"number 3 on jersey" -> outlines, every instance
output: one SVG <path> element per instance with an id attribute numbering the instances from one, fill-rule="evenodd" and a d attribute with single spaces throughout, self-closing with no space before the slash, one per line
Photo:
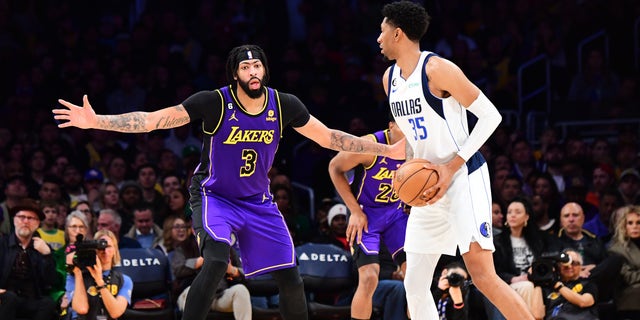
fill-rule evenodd
<path id="1" fill-rule="evenodd" d="M 251 149 L 243 149 L 242 154 L 242 158 L 245 162 L 244 167 L 243 165 L 240 169 L 240 177 L 243 177 L 250 176 L 255 172 L 256 166 L 257 157 L 257 153 L 255 150 Z"/>
<path id="2" fill-rule="evenodd" d="M 423 140 L 427 138 L 427 130 L 425 125 L 424 124 L 424 118 L 422 117 L 418 117 L 414 118 L 411 118 L 408 120 L 411 125 L 413 133 L 413 136 L 414 140 Z"/>

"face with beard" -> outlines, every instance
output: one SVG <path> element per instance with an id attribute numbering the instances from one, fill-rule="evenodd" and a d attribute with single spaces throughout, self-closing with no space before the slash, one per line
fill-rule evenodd
<path id="1" fill-rule="evenodd" d="M 21 238 L 27 238 L 31 236 L 36 231 L 39 226 L 40 220 L 37 214 L 34 212 L 23 210 L 17 212 L 14 218 L 14 223 L 17 235 Z"/>
<path id="2" fill-rule="evenodd" d="M 253 99 L 257 99 L 261 97 L 263 92 L 263 88 L 261 80 L 255 77 L 252 78 L 248 80 L 250 81 L 243 81 L 239 79 L 238 80 L 238 84 L 241 89 L 251 98 Z M 259 88 L 257 89 L 251 89 L 250 85 L 249 85 L 253 80 L 253 82 L 258 81 L 259 83 Z"/>
<path id="3" fill-rule="evenodd" d="M 253 59 L 251 60 L 245 60 L 240 62 L 238 68 L 236 78 L 239 87 L 252 99 L 257 99 L 261 97 L 263 93 L 263 85 L 262 80 L 265 74 L 265 69 L 260 59 Z"/>

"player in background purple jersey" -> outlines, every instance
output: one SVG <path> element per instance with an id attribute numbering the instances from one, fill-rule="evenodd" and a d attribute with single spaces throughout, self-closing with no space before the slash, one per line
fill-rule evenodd
<path id="1" fill-rule="evenodd" d="M 329 174 L 338 193 L 349 209 L 350 215 L 346 234 L 352 251 L 354 260 L 358 268 L 358 285 L 351 306 L 351 319 L 370 319 L 372 312 L 373 296 L 377 286 L 380 270 L 379 258 L 380 242 L 384 241 L 396 264 L 400 267 L 397 273 L 402 281 L 406 266 L 406 256 L 403 249 L 408 216 L 404 213 L 402 203 L 392 189 L 392 177 L 396 168 L 405 161 L 391 159 L 381 156 L 340 152 L 331 161 L 329 165 Z M 376 132 L 365 137 L 381 143 L 392 144 L 404 139 L 404 135 L 391 116 L 388 129 Z M 346 175 L 353 168 L 355 172 L 353 183 L 349 184 Z"/>

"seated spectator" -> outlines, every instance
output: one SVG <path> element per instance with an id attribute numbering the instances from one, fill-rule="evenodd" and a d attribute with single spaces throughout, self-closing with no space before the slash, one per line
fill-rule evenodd
<path id="1" fill-rule="evenodd" d="M 235 320 L 251 320 L 252 314 L 251 301 L 249 291 L 243 283 L 244 279 L 244 275 L 238 254 L 232 247 L 230 253 L 230 261 L 227 266 L 226 275 L 217 286 L 216 291 L 216 296 L 211 306 L 211 310 L 226 312 L 233 312 Z M 177 298 L 177 304 L 180 311 L 184 311 L 185 303 L 191 284 L 201 268 L 204 260 L 200 255 L 196 238 L 191 231 L 190 225 L 183 226 L 188 236 L 185 240 L 177 244 L 173 253 L 170 257 L 171 269 L 174 276 L 174 294 Z"/>
<path id="2" fill-rule="evenodd" d="M 611 216 L 614 210 L 622 205 L 622 201 L 616 189 L 609 188 L 603 191 L 599 204 L 598 213 L 591 219 L 585 222 L 583 228 L 592 233 L 605 244 L 612 238 L 614 226 L 611 223 Z"/>
<path id="3" fill-rule="evenodd" d="M 80 266 L 75 262 L 71 267 L 72 271 L 67 277 L 66 289 L 68 298 L 71 302 L 71 318 L 76 319 L 82 316 L 87 319 L 116 319 L 123 315 L 127 307 L 131 302 L 131 294 L 133 287 L 133 283 L 130 277 L 112 268 L 120 263 L 120 256 L 118 246 L 118 240 L 115 234 L 108 230 L 100 230 L 94 235 L 94 239 L 106 241 L 106 248 L 96 250 L 96 260 L 93 266 Z"/>
<path id="4" fill-rule="evenodd" d="M 544 308 L 535 303 L 537 296 L 535 286 L 528 278 L 528 270 L 534 260 L 546 252 L 560 250 L 557 242 L 551 237 L 539 230 L 532 220 L 532 207 L 527 198 L 517 197 L 507 206 L 507 220 L 503 232 L 494 238 L 495 249 L 494 256 L 495 266 L 498 276 L 511 286 L 517 292 L 521 295 L 535 317 L 542 318 L 544 314 Z M 490 319 L 504 319 L 491 303 L 486 303 L 487 311 Z"/>
<path id="5" fill-rule="evenodd" d="M 64 235 L 64 231 L 58 229 L 57 221 L 58 211 L 58 204 L 53 201 L 42 201 L 40 204 L 40 210 L 45 214 L 45 219 L 41 223 L 41 227 L 37 229 L 38 234 L 54 251 L 59 249 L 65 245 Z"/>
<path id="6" fill-rule="evenodd" d="M 504 211 L 500 202 L 494 199 L 492 202 L 492 232 L 494 236 L 501 233 L 503 229 L 504 225 L 504 216 L 503 211 Z"/>
<path id="7" fill-rule="evenodd" d="M 97 204 L 97 208 L 95 207 L 92 209 L 97 212 L 102 209 L 110 209 L 118 211 L 120 208 L 120 199 L 118 186 L 112 182 L 105 182 L 101 188 L 100 191 L 99 203 Z"/>
<path id="8" fill-rule="evenodd" d="M 27 183 L 25 177 L 20 174 L 15 174 L 8 177 L 4 183 L 4 201 L 0 205 L 2 219 L 0 219 L 0 235 L 4 234 L 7 235 L 13 233 L 14 230 L 13 220 L 10 216 L 10 209 L 28 197 Z"/>
<path id="9" fill-rule="evenodd" d="M 618 190 L 622 198 L 624 204 L 629 205 L 636 204 L 640 204 L 640 173 L 635 169 L 631 168 L 623 171 L 620 175 L 618 183 Z"/>
<path id="10" fill-rule="evenodd" d="M 596 285 L 585 279 L 580 277 L 581 272 L 582 258 L 578 252 L 569 248 L 564 252 L 571 257 L 571 263 L 558 263 L 556 267 L 558 268 L 560 279 L 550 288 L 544 288 L 545 319 L 575 319 L 594 320 L 598 319 L 597 309 L 595 306 L 598 290 Z"/>
<path id="11" fill-rule="evenodd" d="M 106 229 L 114 233 L 118 239 L 119 247 L 124 248 L 141 248 L 140 243 L 135 239 L 127 237 L 120 233 L 122 220 L 120 216 L 116 211 L 109 209 L 104 209 L 99 212 L 97 223 L 97 227 L 98 231 Z"/>
<path id="12" fill-rule="evenodd" d="M 158 245 L 162 240 L 163 231 L 159 226 L 154 223 L 154 212 L 152 212 L 152 208 L 147 204 L 142 204 L 134 210 L 134 226 L 124 235 L 126 237 L 137 240 L 143 248 L 152 248 Z"/>
<path id="13" fill-rule="evenodd" d="M 191 228 L 182 217 L 182 215 L 171 215 L 165 219 L 163 227 L 163 231 L 162 240 L 156 247 L 165 253 L 165 255 L 169 255 L 175 248 L 175 246 L 185 240 L 190 234 L 189 228 Z"/>
<path id="14" fill-rule="evenodd" d="M 49 291 L 55 280 L 55 262 L 52 254 L 52 250 L 45 241 L 38 237 L 33 237 L 40 223 L 45 217 L 37 203 L 30 199 L 24 199 L 13 206 L 10 211 L 15 231 L 0 238 L 0 289 L 0 313 L 3 319 L 11 319 L 24 318 L 42 320 L 48 320 L 55 316 L 56 305 L 53 299 L 48 295 Z"/>
<path id="15" fill-rule="evenodd" d="M 634 205 L 622 207 L 617 212 L 619 218 L 615 228 L 615 232 L 609 252 L 622 256 L 624 260 L 620 269 L 621 281 L 620 285 L 615 292 L 614 299 L 618 313 L 617 319 L 640 319 L 640 304 L 638 303 L 640 295 L 640 206 Z"/>
<path id="16" fill-rule="evenodd" d="M 88 239 L 92 239 L 93 235 L 97 229 L 97 220 L 92 210 L 90 203 L 87 201 L 80 201 L 72 208 L 74 211 L 78 211 L 83 214 L 84 214 L 88 223 L 89 228 L 87 232 Z"/>
<path id="17" fill-rule="evenodd" d="M 181 216 L 185 214 L 185 210 L 188 204 L 189 197 L 188 190 L 184 187 L 180 187 L 171 190 L 167 195 L 168 205 L 170 215 L 176 215 Z"/>
<path id="18" fill-rule="evenodd" d="M 619 257 L 613 256 L 609 256 L 602 242 L 589 232 L 583 229 L 585 216 L 581 206 L 577 203 L 573 202 L 569 202 L 561 209 L 560 218 L 562 227 L 558 234 L 560 242 L 564 248 L 569 248 L 573 249 L 580 254 L 582 267 L 580 275 L 583 278 L 587 278 L 598 287 L 599 297 L 605 301 L 611 298 L 612 294 L 612 288 L 611 283 L 615 282 L 616 276 L 619 272 L 622 261 Z"/>
<path id="19" fill-rule="evenodd" d="M 532 207 L 533 211 L 532 222 L 542 231 L 552 236 L 556 236 L 559 229 L 559 219 L 553 218 L 550 217 L 550 206 L 548 202 L 544 198 L 539 195 L 534 195 L 531 197 L 532 201 Z M 554 216 L 558 216 L 557 212 Z"/>
<path id="20" fill-rule="evenodd" d="M 307 242 L 311 239 L 313 232 L 309 216 L 304 214 L 299 213 L 294 205 L 293 193 L 291 189 L 285 185 L 279 184 L 270 188 L 273 195 L 273 199 L 285 219 L 286 222 L 289 227 L 295 245 L 299 245 Z"/>
<path id="21" fill-rule="evenodd" d="M 68 271 L 67 269 L 67 265 L 72 264 L 76 249 L 76 243 L 78 235 L 82 235 L 82 238 L 88 240 L 92 238 L 88 236 L 88 230 L 90 230 L 86 216 L 82 213 L 78 211 L 72 211 L 66 218 L 64 238 L 65 238 L 65 246 L 55 251 L 54 252 L 54 258 L 56 263 L 57 279 L 52 290 L 54 300 L 59 302 L 62 317 L 67 313 L 67 308 L 70 302 L 65 292 L 66 279 Z"/>
<path id="22" fill-rule="evenodd" d="M 328 213 L 327 222 L 329 226 L 329 233 L 315 237 L 311 242 L 316 243 L 328 243 L 333 244 L 347 251 L 351 251 L 349 245 L 346 239 L 347 217 L 347 207 L 343 204 L 339 203 L 330 208 Z"/>
<path id="23" fill-rule="evenodd" d="M 465 300 L 468 300 L 469 286 L 469 276 L 463 263 L 456 261 L 446 265 L 442 270 L 436 288 L 433 293 L 433 296 L 436 301 L 438 312 L 440 319 L 464 320 L 469 318 L 469 307 L 465 304 Z"/>

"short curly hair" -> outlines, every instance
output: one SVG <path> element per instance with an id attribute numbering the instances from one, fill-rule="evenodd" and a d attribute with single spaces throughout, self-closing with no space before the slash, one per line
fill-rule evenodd
<path id="1" fill-rule="evenodd" d="M 403 31 L 411 41 L 419 41 L 426 32 L 428 28 L 431 18 L 423 7 L 420 5 L 411 1 L 404 0 L 386 4 L 382 10 L 382 15 L 386 18 L 388 23 L 403 30 Z"/>

